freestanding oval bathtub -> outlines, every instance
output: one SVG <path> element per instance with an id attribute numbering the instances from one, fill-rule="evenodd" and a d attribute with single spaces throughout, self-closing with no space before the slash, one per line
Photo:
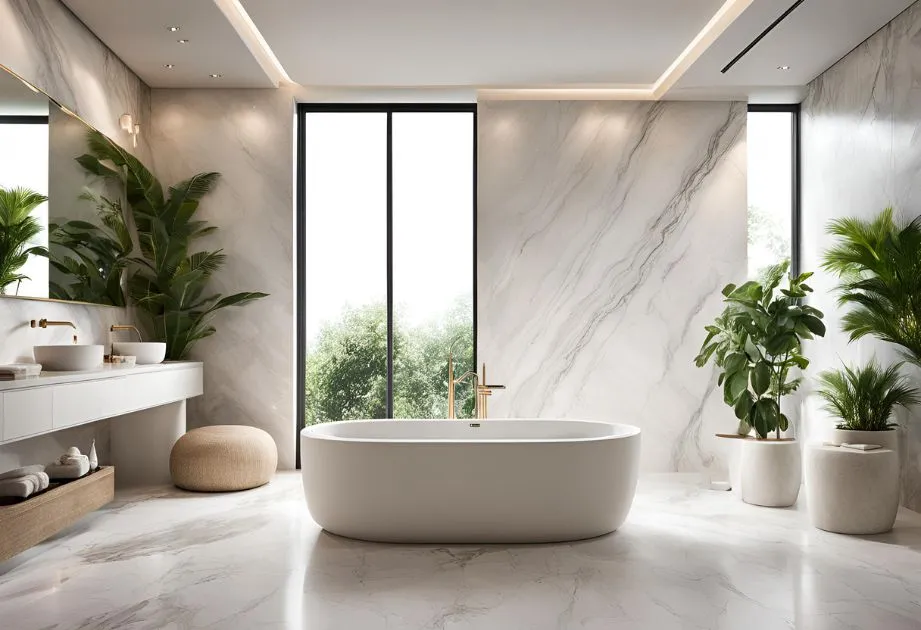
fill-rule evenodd
<path id="1" fill-rule="evenodd" d="M 315 521 L 330 533 L 371 541 L 407 543 L 531 543 L 572 541 L 611 533 L 624 522 L 633 501 L 639 468 L 640 428 L 627 425 L 575 420 L 489 419 L 485 420 L 357 420 L 314 425 L 301 430 L 301 459 L 304 490 L 308 508 Z"/>

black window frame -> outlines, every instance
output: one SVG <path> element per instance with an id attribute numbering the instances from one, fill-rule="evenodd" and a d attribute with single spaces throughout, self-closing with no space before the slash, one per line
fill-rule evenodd
<path id="1" fill-rule="evenodd" d="M 747 109 L 748 113 L 792 113 L 791 120 L 791 189 L 792 193 L 791 206 L 791 253 L 790 270 L 792 274 L 796 275 L 800 273 L 801 257 L 801 140 L 800 126 L 801 122 L 801 104 L 749 104 Z"/>
<path id="2" fill-rule="evenodd" d="M 300 431 L 304 428 L 306 403 L 305 389 L 306 377 L 306 285 L 304 281 L 306 268 L 306 186 L 304 169 L 306 154 L 304 131 L 307 113 L 387 113 L 387 208 L 386 212 L 388 349 L 387 354 L 387 418 L 393 418 L 393 172 L 392 119 L 394 113 L 471 113 L 473 138 L 472 191 L 472 261 L 473 283 L 472 287 L 473 361 L 477 364 L 477 145 L 477 103 L 298 103 L 296 114 L 296 207 L 295 211 L 296 251 L 296 399 L 297 411 L 295 415 L 296 467 L 301 468 Z"/>

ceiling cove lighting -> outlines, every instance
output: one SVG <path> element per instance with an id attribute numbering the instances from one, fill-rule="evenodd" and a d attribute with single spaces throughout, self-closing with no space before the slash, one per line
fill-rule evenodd
<path id="1" fill-rule="evenodd" d="M 242 5 L 239 0 L 214 0 L 215 4 L 219 7 L 267 75 L 276 87 L 281 83 L 293 83 L 287 73 Z"/>
<path id="2" fill-rule="evenodd" d="M 601 86 L 575 86 L 559 88 L 490 88 L 478 90 L 478 98 L 485 100 L 659 100 L 673 87 L 684 74 L 725 31 L 755 0 L 726 0 L 716 13 L 652 85 L 626 87 L 620 86 L 605 87 Z"/>

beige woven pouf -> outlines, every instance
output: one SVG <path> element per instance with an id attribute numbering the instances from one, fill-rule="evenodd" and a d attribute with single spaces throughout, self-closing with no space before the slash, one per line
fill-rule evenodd
<path id="1" fill-rule="evenodd" d="M 254 427 L 238 425 L 218 425 L 194 429 L 180 437 L 173 447 L 170 456 L 170 471 L 174 485 L 187 490 L 209 492 L 236 491 L 258 487 L 269 482 L 277 467 L 277 448 L 275 442 L 267 432 Z"/>

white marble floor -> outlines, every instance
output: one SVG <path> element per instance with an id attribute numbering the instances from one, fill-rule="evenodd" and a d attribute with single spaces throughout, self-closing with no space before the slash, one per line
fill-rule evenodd
<path id="1" fill-rule="evenodd" d="M 698 489 L 690 477 L 644 478 L 631 514 L 620 532 L 582 543 L 532 546 L 399 546 L 356 542 L 323 533 L 310 519 L 303 502 L 299 475 L 285 472 L 263 489 L 229 495 L 195 495 L 168 488 L 124 497 L 57 538 L 0 566 L 0 627 L 4 630 L 47 629 L 222 629 L 298 628 L 359 630 L 394 629 L 710 629 L 921 629 L 921 515 L 904 511 L 892 534 L 861 538 L 840 536 L 811 529 L 804 511 L 757 508 L 744 505 L 733 495 Z"/>

